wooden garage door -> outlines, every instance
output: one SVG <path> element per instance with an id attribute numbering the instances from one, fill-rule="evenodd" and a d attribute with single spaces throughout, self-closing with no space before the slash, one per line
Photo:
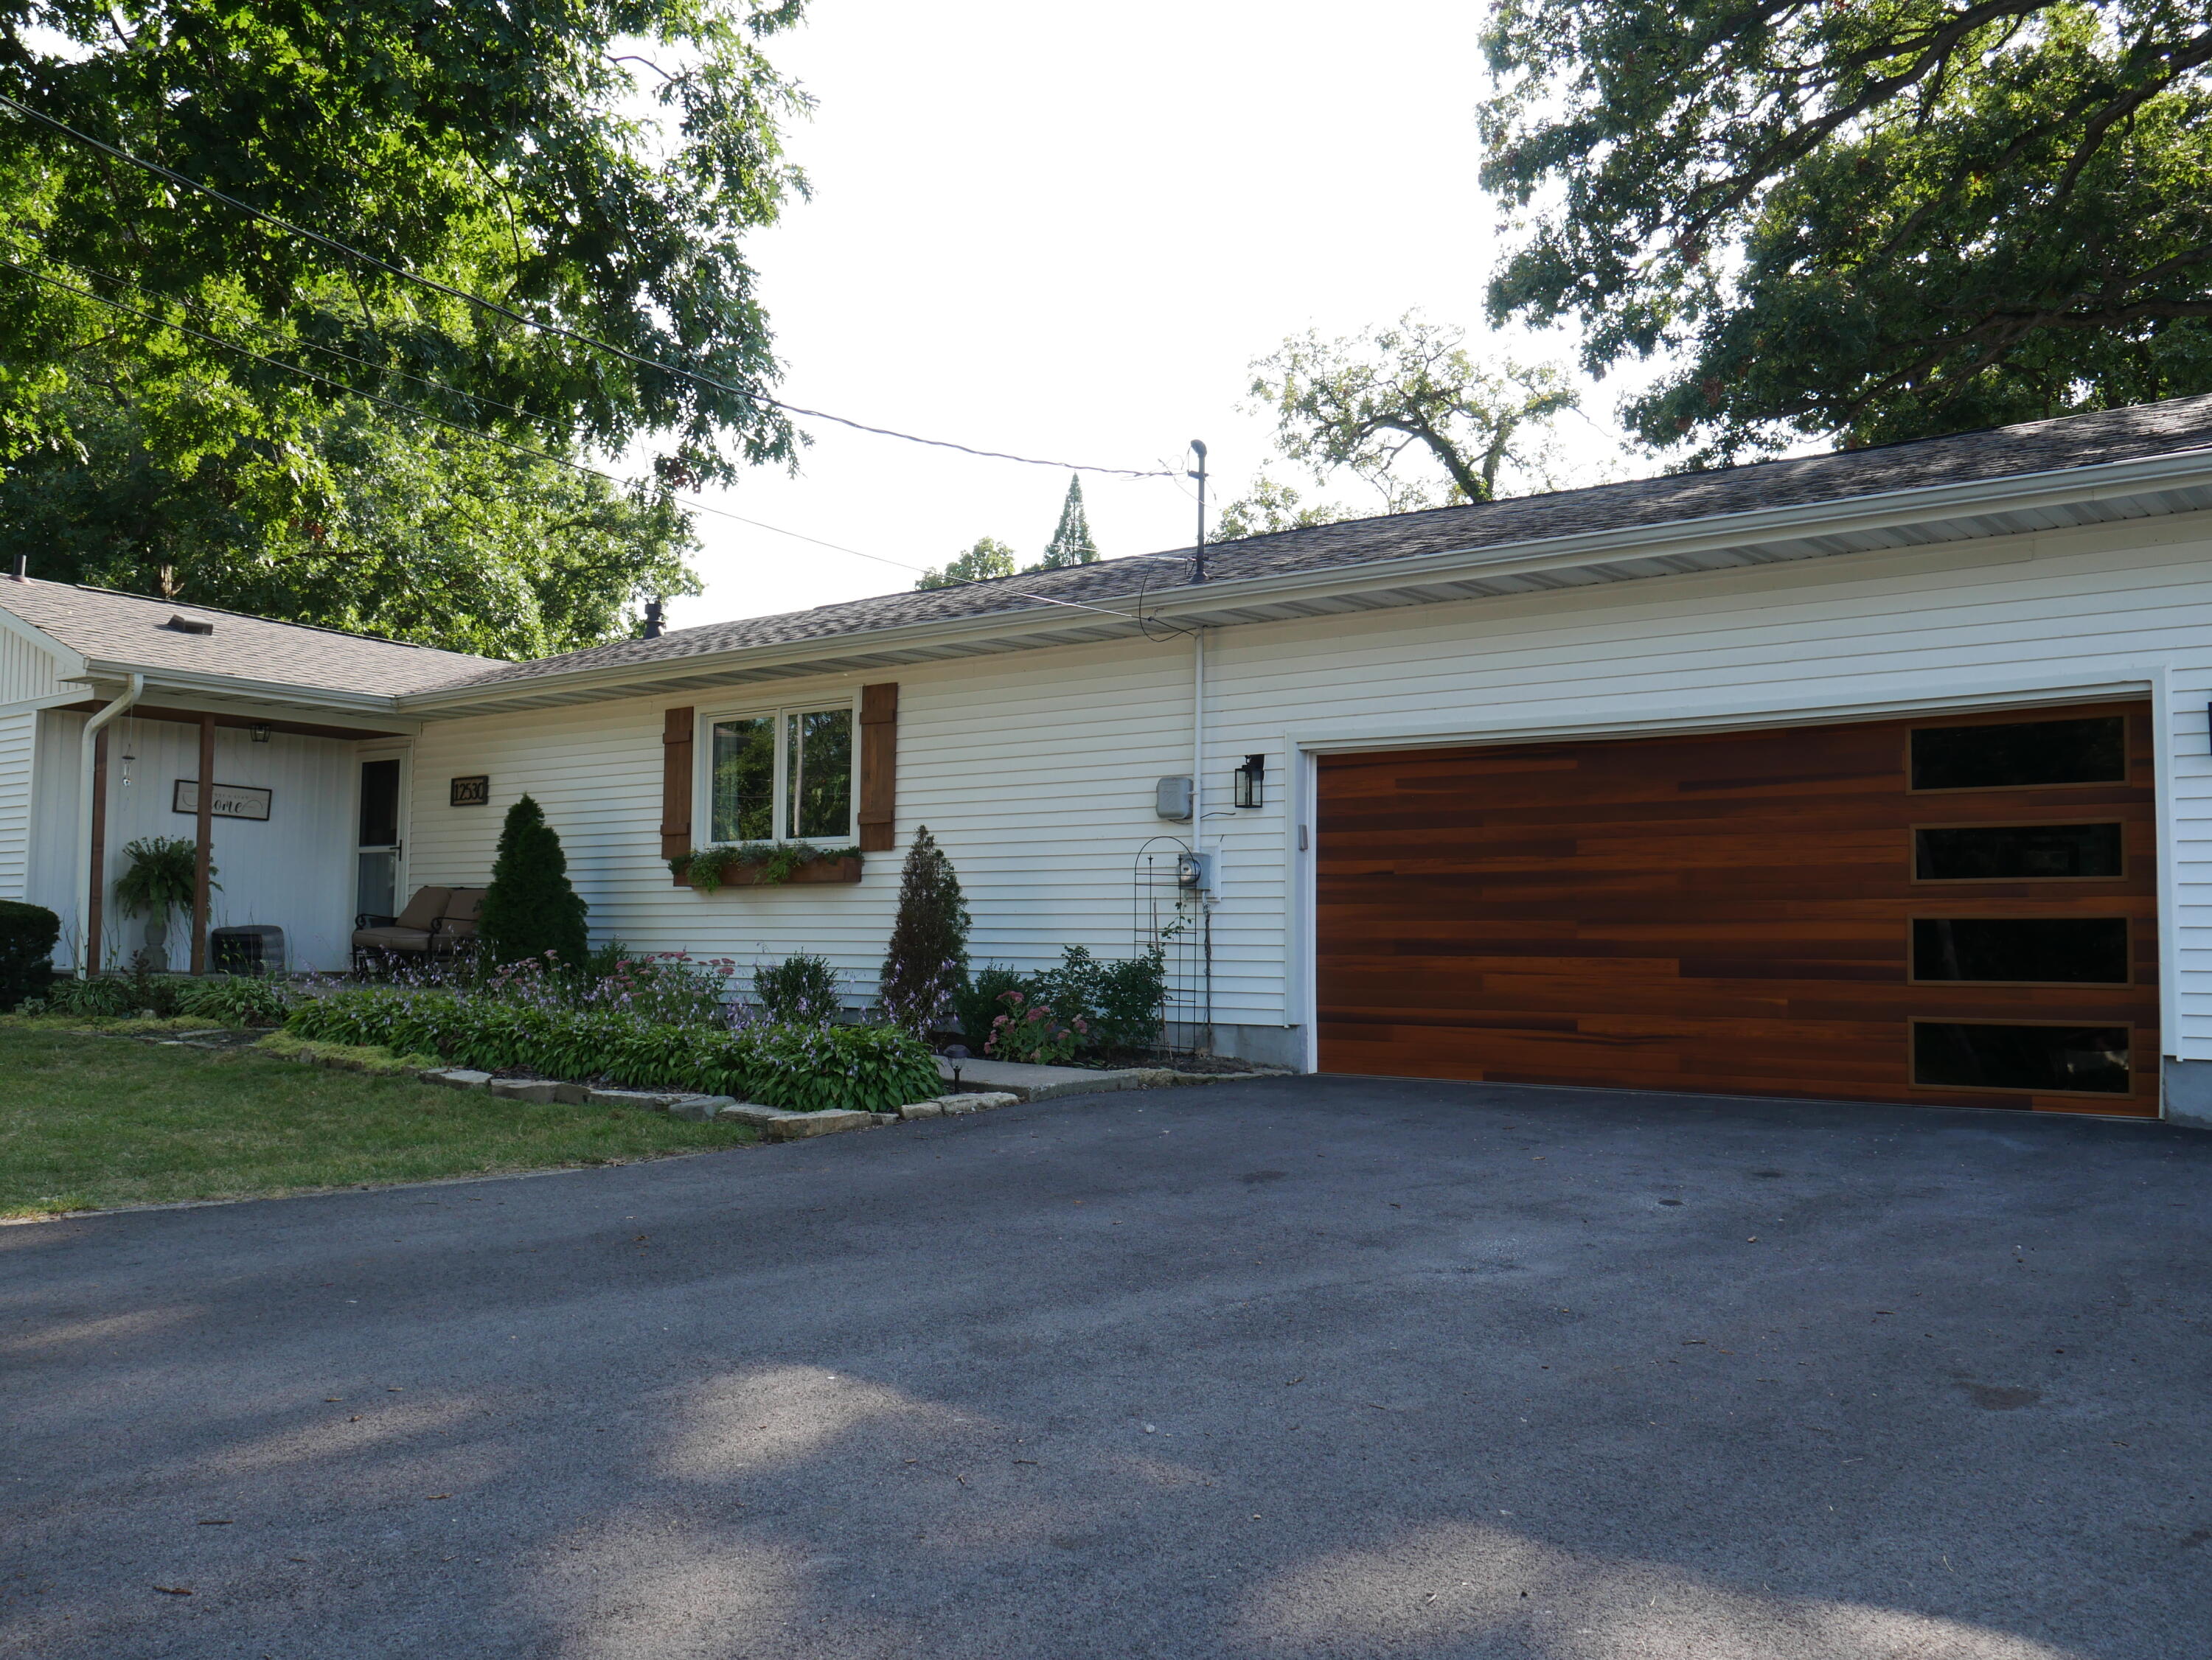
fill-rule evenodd
<path id="1" fill-rule="evenodd" d="M 1323 1071 L 2154 1115 L 2159 1081 L 2151 730 L 2147 705 L 2103 706 L 1649 739 L 1324 756 L 1319 767 L 1317 972 L 1321 1066 Z"/>

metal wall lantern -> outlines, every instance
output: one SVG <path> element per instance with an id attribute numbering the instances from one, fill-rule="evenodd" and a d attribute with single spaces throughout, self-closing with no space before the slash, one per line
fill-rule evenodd
<path id="1" fill-rule="evenodd" d="M 1253 754 L 1246 756 L 1243 763 L 1234 772 L 1234 804 L 1240 809 L 1255 809 L 1262 805 L 1262 790 L 1265 771 L 1265 754 Z"/>
<path id="2" fill-rule="evenodd" d="M 251 741 L 258 744 L 270 742 L 271 729 L 266 724 L 256 724 L 250 726 L 249 730 Z"/>

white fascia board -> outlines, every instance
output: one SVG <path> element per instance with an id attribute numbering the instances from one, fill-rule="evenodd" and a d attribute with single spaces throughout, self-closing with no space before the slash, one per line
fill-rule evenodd
<path id="1" fill-rule="evenodd" d="M 79 652 L 4 608 L 4 579 L 0 579 L 0 631 L 11 633 L 47 653 L 56 660 L 59 678 L 74 679 L 82 677 L 87 661 Z"/>
<path id="2" fill-rule="evenodd" d="M 2151 490 L 2212 486 L 2212 450 L 2197 449 L 2178 454 L 1993 478 L 1983 477 L 1893 492 L 1650 524 L 1620 527 L 1482 548 L 1455 548 L 1253 578 L 1220 579 L 1152 595 L 1147 615 L 1170 621 L 1256 603 L 1591 565 L 1666 557 L 1753 543 L 1874 530 L 1969 516 L 2108 500 Z M 738 668 L 766 668 L 815 658 L 1066 628 L 1080 621 L 1124 634 L 1137 632 L 1136 620 L 1117 622 L 1121 608 L 1138 604 L 1134 595 L 1110 597 L 1095 604 L 1026 606 L 957 618 L 536 677 L 402 695 L 399 708 L 427 712 L 469 705 L 489 712 L 503 702 L 550 692 L 619 694 L 627 687 Z"/>

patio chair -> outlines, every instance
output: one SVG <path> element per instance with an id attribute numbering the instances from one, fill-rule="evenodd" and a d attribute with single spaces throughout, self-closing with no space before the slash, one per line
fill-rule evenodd
<path id="1" fill-rule="evenodd" d="M 429 946 L 433 956 L 453 957 L 465 955 L 475 949 L 479 917 L 486 890 L 480 888 L 455 888 L 451 891 L 443 912 L 433 928 Z"/>
<path id="2" fill-rule="evenodd" d="M 422 956 L 429 953 L 434 933 L 446 910 L 453 890 L 441 887 L 419 888 L 396 918 L 366 913 L 357 916 L 351 940 L 353 961 L 357 972 L 376 956 Z"/>

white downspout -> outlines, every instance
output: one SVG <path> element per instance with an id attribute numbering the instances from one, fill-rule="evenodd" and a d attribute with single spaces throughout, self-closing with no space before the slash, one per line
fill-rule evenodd
<path id="1" fill-rule="evenodd" d="M 80 937 L 76 952 L 75 976 L 81 979 L 86 978 L 90 951 L 88 940 L 83 937 L 89 926 L 93 881 L 105 874 L 93 871 L 91 845 L 96 741 L 100 730 L 134 704 L 143 691 L 143 674 L 131 674 L 125 691 L 88 718 L 82 732 L 78 795 L 76 900 Z"/>

